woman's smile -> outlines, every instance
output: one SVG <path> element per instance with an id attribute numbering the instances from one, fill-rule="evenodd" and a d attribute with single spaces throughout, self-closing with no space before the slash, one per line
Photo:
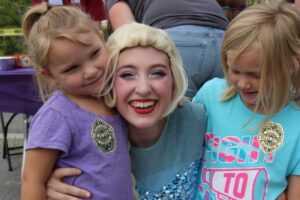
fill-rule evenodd
<path id="1" fill-rule="evenodd" d="M 152 113 L 154 111 L 156 102 L 155 100 L 147 99 L 138 99 L 136 100 L 132 100 L 130 103 L 130 104 L 135 112 L 138 114 L 143 114 L 143 115 Z"/>

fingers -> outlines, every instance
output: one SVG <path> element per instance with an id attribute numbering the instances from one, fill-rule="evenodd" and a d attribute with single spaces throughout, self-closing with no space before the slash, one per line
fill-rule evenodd
<path id="1" fill-rule="evenodd" d="M 91 194 L 88 191 L 78 188 L 74 186 L 68 185 L 64 183 L 60 182 L 60 183 L 55 185 L 51 185 L 50 182 L 47 186 L 47 194 L 48 200 L 50 199 L 59 200 L 78 200 L 84 198 L 84 199 L 89 198 L 90 198 Z M 56 184 L 53 182 L 52 182 L 52 183 Z"/>
<path id="2" fill-rule="evenodd" d="M 80 200 L 79 198 L 68 195 L 61 193 L 55 191 L 51 189 L 48 189 L 47 192 L 47 200 Z"/>
<path id="3" fill-rule="evenodd" d="M 68 176 L 76 176 L 81 174 L 81 171 L 75 168 L 59 168 L 54 171 L 49 179 L 47 183 L 47 199 L 50 200 L 77 200 L 81 198 L 89 198 L 91 195 L 88 191 L 81 189 L 71 185 L 66 184 L 61 181 L 62 178 Z"/>
<path id="4" fill-rule="evenodd" d="M 76 176 L 81 174 L 81 171 L 79 169 L 73 168 L 59 168 L 57 169 L 52 173 L 51 178 L 61 179 L 67 176 Z"/>

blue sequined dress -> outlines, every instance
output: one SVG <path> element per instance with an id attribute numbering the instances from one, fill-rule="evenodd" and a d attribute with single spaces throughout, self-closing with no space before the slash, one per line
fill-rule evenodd
<path id="1" fill-rule="evenodd" d="M 200 161 L 202 157 L 202 147 L 206 130 L 207 118 L 205 109 L 200 105 L 195 105 L 190 102 L 185 102 L 183 108 L 177 108 L 168 118 L 165 127 L 161 136 L 155 144 L 146 148 L 141 148 L 131 147 L 130 151 L 132 163 L 132 170 L 136 180 L 136 187 L 140 200 L 166 200 L 179 199 L 177 200 L 193 199 L 195 192 L 198 173 L 200 169 Z"/>

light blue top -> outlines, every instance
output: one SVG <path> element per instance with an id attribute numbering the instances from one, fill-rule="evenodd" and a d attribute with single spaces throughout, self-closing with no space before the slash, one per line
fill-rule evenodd
<path id="1" fill-rule="evenodd" d="M 220 100 L 226 84 L 224 79 L 215 78 L 204 85 L 192 101 L 204 103 L 208 113 L 208 129 L 205 140 L 205 149 L 202 173 L 199 182 L 198 199 L 239 199 L 274 200 L 284 191 L 287 186 L 287 177 L 290 175 L 300 175 L 300 128 L 299 124 L 300 114 L 300 109 L 290 102 L 285 108 L 270 119 L 270 121 L 282 125 L 284 134 L 282 147 L 275 148 L 275 152 L 267 154 L 262 151 L 262 147 L 258 138 L 259 130 L 256 129 L 248 130 L 243 127 L 252 116 L 253 118 L 250 124 L 249 128 L 254 127 L 259 124 L 265 115 L 255 114 L 244 105 L 239 95 L 226 102 L 221 102 Z"/>
<path id="2" fill-rule="evenodd" d="M 183 108 L 177 108 L 167 119 L 165 127 L 161 136 L 155 144 L 146 148 L 141 148 L 131 147 L 130 151 L 132 163 L 132 171 L 136 181 L 137 190 L 139 194 L 139 199 L 143 200 L 147 199 L 151 200 L 156 199 L 184 199 L 182 200 L 192 199 L 195 191 L 197 175 L 199 171 L 200 158 L 202 158 L 204 137 L 206 129 L 207 118 L 206 113 L 202 105 L 197 105 L 190 102 L 185 102 Z"/>

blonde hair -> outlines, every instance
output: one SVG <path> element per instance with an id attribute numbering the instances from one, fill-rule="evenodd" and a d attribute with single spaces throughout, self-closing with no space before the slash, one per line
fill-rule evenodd
<path id="1" fill-rule="evenodd" d="M 288 102 L 293 101 L 299 105 L 300 89 L 300 76 L 299 63 L 296 58 L 300 56 L 300 11 L 293 6 L 288 4 L 260 4 L 248 8 L 239 14 L 230 24 L 225 34 L 222 52 L 222 60 L 225 77 L 228 83 L 228 86 L 223 95 L 223 101 L 229 100 L 237 94 L 236 90 L 229 80 L 229 67 L 227 63 L 227 53 L 231 51 L 240 55 L 251 49 L 254 45 L 258 45 L 260 50 L 260 67 L 261 71 L 260 78 L 260 83 L 258 97 L 256 102 L 255 113 L 260 105 L 266 110 L 266 119 L 268 119 L 281 110 Z"/>
<path id="2" fill-rule="evenodd" d="M 130 23 L 120 27 L 108 38 L 107 45 L 108 54 L 110 55 L 109 62 L 111 68 L 112 74 L 116 74 L 118 59 L 121 52 L 126 49 L 139 46 L 144 47 L 152 47 L 164 53 L 168 56 L 170 62 L 170 66 L 172 74 L 174 81 L 173 92 L 173 97 L 172 102 L 168 110 L 165 114 L 165 116 L 172 112 L 176 107 L 178 103 L 183 97 L 187 88 L 187 80 L 186 75 L 183 68 L 181 58 L 174 44 L 165 32 L 162 30 L 148 26 L 143 24 L 134 23 Z M 108 106 L 113 107 L 116 103 L 116 97 L 117 99 L 113 88 L 108 95 L 106 95 L 104 99 Z M 112 84 L 113 84 L 115 77 L 112 77 Z"/>
<path id="3" fill-rule="evenodd" d="M 98 30 L 90 17 L 78 8 L 71 6 L 57 6 L 53 7 L 45 2 L 31 8 L 24 14 L 22 25 L 24 36 L 32 61 L 36 69 L 40 95 L 43 101 L 55 90 L 59 87 L 50 83 L 45 76 L 41 73 L 41 69 L 44 69 L 48 71 L 49 64 L 48 55 L 53 41 L 57 39 L 66 39 L 74 42 L 78 42 L 85 45 L 90 45 L 91 41 L 84 41 L 79 39 L 78 34 L 91 32 L 95 32 L 101 38 Z"/>

